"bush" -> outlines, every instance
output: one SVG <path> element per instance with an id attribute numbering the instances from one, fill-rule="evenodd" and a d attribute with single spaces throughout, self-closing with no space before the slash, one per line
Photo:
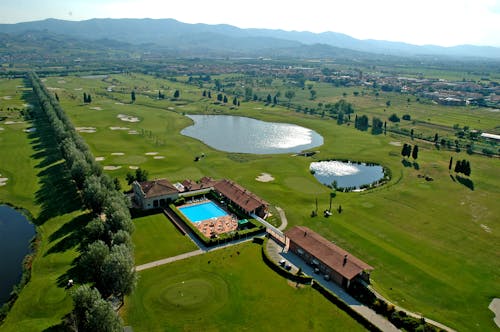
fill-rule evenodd
<path id="1" fill-rule="evenodd" d="M 404 114 L 402 117 L 403 120 L 409 121 L 411 120 L 411 116 L 408 114 Z"/>
<path id="2" fill-rule="evenodd" d="M 398 114 L 393 113 L 389 118 L 389 121 L 394 122 L 400 122 L 400 118 L 396 115 Z"/>

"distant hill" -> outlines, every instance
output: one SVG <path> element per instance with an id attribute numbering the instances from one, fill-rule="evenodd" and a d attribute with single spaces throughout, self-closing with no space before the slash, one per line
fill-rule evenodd
<path id="1" fill-rule="evenodd" d="M 113 40 L 134 45 L 153 44 L 164 48 L 181 51 L 199 53 L 207 52 L 212 53 L 224 53 L 236 55 L 258 55 L 281 54 L 292 55 L 296 51 L 297 55 L 303 54 L 313 57 L 327 56 L 346 57 L 358 56 L 363 57 L 368 53 L 402 56 L 415 56 L 430 55 L 460 57 L 476 57 L 500 59 L 500 48 L 466 45 L 451 47 L 443 47 L 430 45 L 418 46 L 404 43 L 374 40 L 359 40 L 344 34 L 332 32 L 318 33 L 262 29 L 242 29 L 229 25 L 187 24 L 171 19 L 94 19 L 82 21 L 68 21 L 52 19 L 14 24 L 0 24 L 0 33 L 12 35 L 23 34 L 30 31 L 39 31 L 67 36 L 78 39 L 93 40 Z"/>

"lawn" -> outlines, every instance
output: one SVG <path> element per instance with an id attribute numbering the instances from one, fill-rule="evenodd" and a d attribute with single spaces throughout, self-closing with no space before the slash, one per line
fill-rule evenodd
<path id="1" fill-rule="evenodd" d="M 126 325 L 131 325 L 135 331 L 239 331 L 244 330 L 275 331 L 279 330 L 310 331 L 363 331 L 363 327 L 310 287 L 296 288 L 294 284 L 279 276 L 261 260 L 261 245 L 248 243 L 213 252 L 143 271 L 139 275 L 139 281 L 136 291 L 126 299 L 122 312 Z"/>
<path id="2" fill-rule="evenodd" d="M 162 213 L 135 218 L 134 219 L 135 230 L 133 234 L 133 241 L 135 248 L 135 257 L 136 265 L 140 265 L 146 263 L 165 258 L 196 250 L 198 249 L 194 243 L 186 236 L 183 236 Z"/>

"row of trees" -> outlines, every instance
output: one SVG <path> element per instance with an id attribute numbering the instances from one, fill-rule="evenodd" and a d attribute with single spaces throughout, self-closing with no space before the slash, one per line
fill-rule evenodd
<path id="1" fill-rule="evenodd" d="M 471 172 L 471 168 L 470 163 L 468 160 L 462 159 L 464 160 L 457 160 L 455 165 L 454 172 L 459 173 L 461 173 L 467 176 L 470 176 Z M 451 170 L 452 161 L 452 157 L 451 156 L 449 169 Z"/>
<path id="2" fill-rule="evenodd" d="M 404 157 L 408 157 L 408 159 L 411 155 L 412 157 L 415 161 L 418 157 L 419 148 L 418 145 L 415 145 L 412 150 L 412 146 L 409 144 L 407 144 L 405 143 L 402 148 L 401 155 Z"/>
<path id="3" fill-rule="evenodd" d="M 32 83 L 33 89 L 39 100 L 43 114 L 47 119 L 51 127 L 59 148 L 74 182 L 81 195 L 83 202 L 91 211 L 93 218 L 84 228 L 80 247 L 81 255 L 78 260 L 79 277 L 78 281 L 88 284 L 96 288 L 83 286 L 76 290 L 74 294 L 75 305 L 73 315 L 77 329 L 81 331 L 93 331 L 97 325 L 110 331 L 119 331 L 121 327 L 120 319 L 114 311 L 108 301 L 103 300 L 112 296 L 122 299 L 124 295 L 132 293 L 136 280 L 135 265 L 131 238 L 131 234 L 134 228 L 129 211 L 127 198 L 120 192 L 116 190 L 116 184 L 102 171 L 102 167 L 97 163 L 88 146 L 77 132 L 53 95 L 48 92 L 35 73 L 30 73 L 29 77 Z"/>
<path id="4" fill-rule="evenodd" d="M 87 104 L 91 103 L 92 102 L 92 98 L 91 95 L 84 92 L 83 95 L 83 102 Z M 59 100 L 59 99 L 56 93 L 55 97 L 58 102 Z"/>

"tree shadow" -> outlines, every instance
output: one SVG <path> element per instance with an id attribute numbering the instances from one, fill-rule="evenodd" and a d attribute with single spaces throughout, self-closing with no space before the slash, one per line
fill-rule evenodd
<path id="1" fill-rule="evenodd" d="M 55 253 L 63 252 L 70 249 L 77 247 L 81 242 L 83 235 L 83 229 L 86 224 L 91 220 L 91 214 L 84 214 L 86 215 L 81 215 L 62 225 L 57 231 L 50 235 L 49 240 L 50 242 L 54 242 L 60 238 L 62 239 L 49 248 L 44 255 L 45 256 Z"/>
<path id="2" fill-rule="evenodd" d="M 412 163 L 409 161 L 405 159 L 402 159 L 401 163 L 402 163 L 404 167 L 412 167 Z"/>
<path id="3" fill-rule="evenodd" d="M 31 157 L 39 163 L 35 167 L 42 170 L 37 174 L 39 180 L 40 186 L 39 190 L 35 193 L 35 203 L 41 206 L 41 211 L 38 217 L 32 221 L 37 225 L 41 225 L 51 218 L 82 209 L 82 203 L 79 195 L 64 162 L 52 129 L 44 112 L 41 108 L 38 100 L 32 90 L 24 89 L 22 99 L 33 106 L 29 112 L 25 116 L 26 120 L 31 122 L 33 126 L 36 130 L 29 133 L 30 142 L 35 152 Z M 32 83 L 26 78 L 24 82 L 26 87 L 30 87 Z"/>
<path id="4" fill-rule="evenodd" d="M 456 178 L 457 181 L 471 190 L 474 191 L 474 185 L 473 181 L 469 178 L 464 178 L 460 176 L 457 175 Z"/>
<path id="5" fill-rule="evenodd" d="M 43 330 L 43 332 L 72 332 L 76 329 L 72 326 L 71 322 L 72 320 L 71 313 L 69 313 L 67 314 L 61 318 L 61 322 L 59 324 L 53 325 Z"/>
<path id="6" fill-rule="evenodd" d="M 451 174 L 449 174 L 450 177 L 453 182 L 457 182 L 456 181 L 453 175 Z"/>

